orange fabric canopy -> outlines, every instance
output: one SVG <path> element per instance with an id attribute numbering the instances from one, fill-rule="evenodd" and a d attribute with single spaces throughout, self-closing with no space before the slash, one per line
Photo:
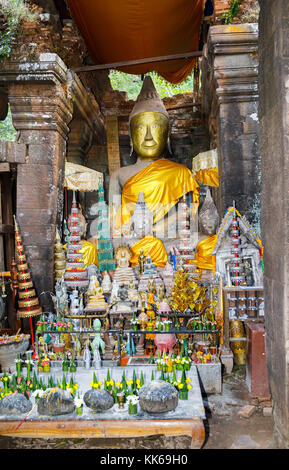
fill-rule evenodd
<path id="1" fill-rule="evenodd" d="M 201 23 L 204 9 L 204 0 L 66 0 L 72 15 L 86 43 L 88 49 L 96 64 L 102 64 L 164 56 L 197 51 L 198 49 Z M 121 67 L 122 72 L 137 74 L 144 74 L 151 71 L 156 71 L 168 81 L 172 83 L 180 83 L 192 72 L 196 58 L 189 59 L 173 60 L 133 66 Z"/>

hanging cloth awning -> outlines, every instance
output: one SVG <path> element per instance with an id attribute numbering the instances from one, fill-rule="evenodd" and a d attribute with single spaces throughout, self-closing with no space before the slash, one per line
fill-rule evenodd
<path id="1" fill-rule="evenodd" d="M 65 162 L 65 176 L 64 187 L 70 190 L 81 191 L 97 191 L 99 187 L 99 182 L 103 183 L 103 174 L 92 169 L 85 167 L 81 165 L 69 162 Z"/>
<path id="2" fill-rule="evenodd" d="M 204 9 L 205 0 L 65 0 L 76 23 L 86 43 L 87 48 L 96 64 L 103 64 L 165 56 L 198 51 L 201 25 Z M 122 67 L 123 72 L 134 74 L 144 74 L 151 71 L 157 71 L 163 78 L 172 83 L 181 83 L 191 72 L 195 64 L 196 58 L 189 58 Z"/>

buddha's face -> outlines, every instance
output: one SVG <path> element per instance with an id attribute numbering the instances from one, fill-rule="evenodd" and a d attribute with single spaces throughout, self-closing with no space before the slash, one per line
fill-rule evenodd
<path id="1" fill-rule="evenodd" d="M 218 217 L 215 213 L 209 212 L 200 215 L 199 219 L 200 231 L 205 234 L 210 235 L 211 235 L 215 234 L 218 226 L 218 221 L 219 221 Z"/>
<path id="2" fill-rule="evenodd" d="M 130 133 L 134 150 L 136 151 L 137 155 L 145 159 L 155 159 L 161 156 L 166 146 L 169 132 L 169 120 L 164 114 L 157 112 L 142 112 L 144 113 L 139 113 L 132 117 L 130 124 Z"/>

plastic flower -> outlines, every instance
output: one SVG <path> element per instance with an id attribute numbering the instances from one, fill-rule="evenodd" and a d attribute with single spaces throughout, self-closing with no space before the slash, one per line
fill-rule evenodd
<path id="1" fill-rule="evenodd" d="M 191 382 L 191 380 L 192 379 L 188 378 L 186 380 L 187 383 Z"/>
<path id="2" fill-rule="evenodd" d="M 127 385 L 132 385 L 133 384 L 133 380 L 129 380 L 127 381 L 126 382 Z"/>
<path id="3" fill-rule="evenodd" d="M 122 388 L 123 386 L 123 384 L 119 382 L 115 382 L 117 383 L 115 384 L 117 388 Z"/>
<path id="4" fill-rule="evenodd" d="M 183 389 L 184 385 L 182 383 L 178 383 L 178 387 L 179 389 Z"/>
<path id="5" fill-rule="evenodd" d="M 36 389 L 36 390 L 32 392 L 32 396 L 36 398 L 37 397 L 39 398 L 43 396 L 45 392 L 44 390 L 40 389 Z"/>
<path id="6" fill-rule="evenodd" d="M 138 397 L 134 395 L 129 395 L 127 398 L 127 402 L 130 404 L 137 404 L 139 400 L 139 397 Z"/>
<path id="7" fill-rule="evenodd" d="M 81 398 L 75 398 L 74 401 L 76 408 L 80 408 L 83 404 L 83 399 Z"/>
<path id="8" fill-rule="evenodd" d="M 187 385 L 188 390 L 189 390 L 193 387 L 191 385 Z"/>
<path id="9" fill-rule="evenodd" d="M 93 388 L 98 389 L 99 387 L 98 383 L 92 382 L 90 382 L 90 386 Z"/>

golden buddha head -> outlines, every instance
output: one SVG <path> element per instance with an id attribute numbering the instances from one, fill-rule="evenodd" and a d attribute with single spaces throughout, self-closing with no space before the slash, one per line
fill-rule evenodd
<path id="1" fill-rule="evenodd" d="M 130 134 L 133 147 L 139 157 L 146 159 L 155 159 L 161 156 L 166 146 L 169 135 L 169 115 L 160 97 L 155 88 L 152 80 L 150 76 L 146 76 L 140 93 L 137 99 L 134 107 L 130 115 L 129 123 L 130 129 Z"/>

